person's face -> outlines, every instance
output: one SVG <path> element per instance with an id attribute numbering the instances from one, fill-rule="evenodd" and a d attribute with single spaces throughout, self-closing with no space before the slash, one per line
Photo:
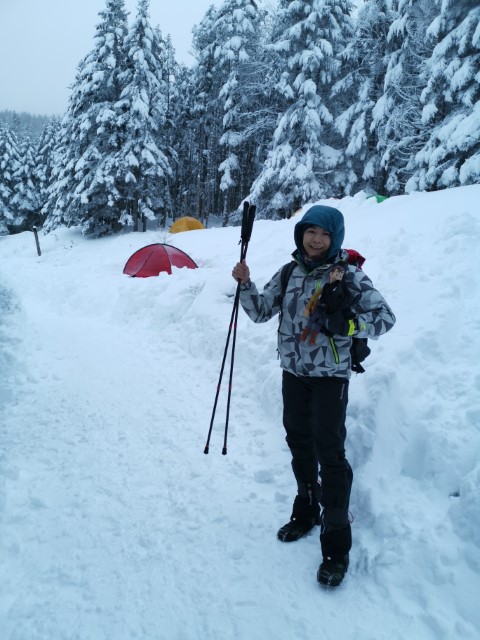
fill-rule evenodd
<path id="1" fill-rule="evenodd" d="M 303 247 L 307 257 L 314 259 L 325 258 L 331 245 L 331 235 L 321 227 L 312 226 L 307 228 L 303 236 Z"/>

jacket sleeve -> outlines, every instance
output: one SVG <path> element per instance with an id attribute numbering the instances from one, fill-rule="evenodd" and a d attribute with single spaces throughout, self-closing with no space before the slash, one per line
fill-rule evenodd
<path id="1" fill-rule="evenodd" d="M 262 293 L 259 293 L 257 288 L 254 282 L 250 281 L 246 284 L 240 286 L 240 302 L 244 310 L 252 321 L 256 323 L 266 322 L 279 313 L 281 306 L 281 296 L 280 269 L 265 286 Z"/>
<path id="2" fill-rule="evenodd" d="M 349 273 L 346 277 L 346 282 L 353 297 L 353 301 L 352 308 L 358 318 L 359 330 L 355 333 L 355 337 L 376 339 L 383 334 L 389 331 L 394 325 L 396 321 L 394 313 L 378 290 L 375 289 L 371 281 L 365 273 L 359 269 L 355 269 L 354 273 Z"/>

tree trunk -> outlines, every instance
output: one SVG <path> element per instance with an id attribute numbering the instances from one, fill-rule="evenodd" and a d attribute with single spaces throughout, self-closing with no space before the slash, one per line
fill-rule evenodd
<path id="1" fill-rule="evenodd" d="M 136 232 L 138 231 L 138 202 L 136 201 L 131 201 L 131 209 L 133 220 L 133 231 Z"/>

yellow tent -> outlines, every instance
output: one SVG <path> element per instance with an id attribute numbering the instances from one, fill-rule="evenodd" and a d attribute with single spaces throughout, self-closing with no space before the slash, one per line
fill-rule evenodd
<path id="1" fill-rule="evenodd" d="M 192 230 L 199 229 L 205 229 L 205 227 L 200 220 L 189 216 L 185 216 L 178 219 L 171 225 L 170 229 L 170 233 L 175 233 Z"/>

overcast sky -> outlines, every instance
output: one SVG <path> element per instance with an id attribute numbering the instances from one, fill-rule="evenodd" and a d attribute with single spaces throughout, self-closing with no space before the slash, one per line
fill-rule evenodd
<path id="1" fill-rule="evenodd" d="M 95 27 L 99 20 L 98 14 L 105 6 L 105 0 L 0 0 L 0 111 L 6 109 L 42 115 L 63 114 L 66 110 L 69 93 L 68 87 L 74 82 L 76 68 L 81 59 L 93 48 Z M 150 0 L 150 15 L 152 26 L 158 25 L 164 35 L 170 34 L 178 61 L 191 64 L 194 60 L 189 53 L 192 37 L 191 32 L 194 25 L 199 23 L 210 5 L 220 6 L 223 0 Z M 136 0 L 125 0 L 125 8 L 130 12 L 129 25 L 135 16 Z"/>

